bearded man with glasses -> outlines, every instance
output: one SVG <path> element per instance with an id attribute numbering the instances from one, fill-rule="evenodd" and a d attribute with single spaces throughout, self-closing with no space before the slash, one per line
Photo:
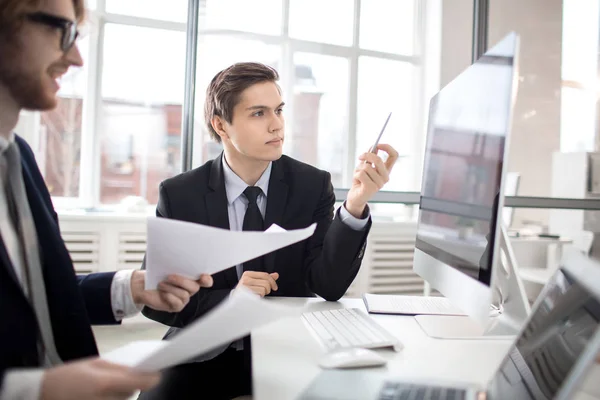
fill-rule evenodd
<path id="1" fill-rule="evenodd" d="M 160 374 L 142 373 L 98 359 L 98 351 L 90 324 L 117 324 L 124 318 L 138 313 L 145 306 L 169 312 L 180 312 L 200 288 L 212 286 L 212 277 L 204 275 L 197 281 L 174 275 L 161 282 L 157 290 L 145 290 L 145 271 L 133 270 L 76 276 L 70 256 L 60 235 L 57 215 L 32 151 L 26 142 L 13 132 L 22 109 L 45 111 L 56 107 L 60 79 L 72 66 L 79 67 L 83 62 L 77 46 L 78 26 L 84 15 L 84 0 L 0 0 L 0 317 L 0 400 L 15 399 L 27 400 L 48 399 L 126 399 L 139 390 L 147 390 L 159 382 Z"/>

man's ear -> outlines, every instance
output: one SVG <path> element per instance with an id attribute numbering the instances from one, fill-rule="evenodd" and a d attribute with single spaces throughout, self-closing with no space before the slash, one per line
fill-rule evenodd
<path id="1" fill-rule="evenodd" d="M 211 120 L 211 124 L 215 132 L 220 136 L 222 141 L 223 141 L 229 138 L 225 128 L 226 124 L 225 120 L 218 116 L 214 116 Z"/>

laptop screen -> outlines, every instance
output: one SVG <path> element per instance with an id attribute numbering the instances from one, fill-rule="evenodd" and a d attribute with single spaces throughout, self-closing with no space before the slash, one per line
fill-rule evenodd
<path id="1" fill-rule="evenodd" d="M 491 394 L 501 394 L 501 398 L 524 399 L 553 399 L 559 391 L 597 331 L 600 319 L 600 302 L 562 269 L 557 271 L 540 296 L 542 296 L 529 321 L 502 363 L 491 384 Z"/>

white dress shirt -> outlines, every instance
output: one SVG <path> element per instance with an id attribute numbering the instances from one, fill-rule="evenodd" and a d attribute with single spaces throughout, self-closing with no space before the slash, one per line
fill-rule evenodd
<path id="1" fill-rule="evenodd" d="M 24 263 L 23 254 L 17 232 L 12 222 L 7 204 L 6 192 L 7 180 L 7 167 L 5 157 L 0 157 L 0 233 L 18 280 L 25 295 L 29 296 L 28 289 L 23 280 Z M 9 369 L 5 374 L 0 393 L 0 400 L 35 400 L 39 399 L 44 370 L 40 368 Z M 137 314 L 141 310 L 133 301 L 131 290 L 131 277 L 134 270 L 123 270 L 116 273 L 111 284 L 111 304 L 115 318 L 118 322 L 123 318 Z M 9 145 L 14 142 L 14 134 L 11 134 L 8 139 L 0 135 L 0 155 L 2 155 Z"/>

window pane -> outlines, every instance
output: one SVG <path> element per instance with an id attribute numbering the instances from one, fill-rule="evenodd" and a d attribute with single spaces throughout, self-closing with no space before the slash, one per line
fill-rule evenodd
<path id="1" fill-rule="evenodd" d="M 203 107 L 205 100 L 206 89 L 214 76 L 223 69 L 237 62 L 260 62 L 271 66 L 279 70 L 280 64 L 280 47 L 272 45 L 268 45 L 260 41 L 241 39 L 237 37 L 210 35 L 200 35 L 198 43 L 198 60 L 203 60 L 197 63 L 196 88 L 196 113 L 194 133 L 194 148 L 193 165 L 197 166 L 210 159 L 217 157 L 222 150 L 222 146 L 211 138 L 204 123 Z"/>
<path id="2" fill-rule="evenodd" d="M 412 55 L 414 51 L 413 40 L 414 42 L 414 33 L 415 7 L 414 0 L 370 0 L 361 2 L 360 33 L 360 47 L 366 49 L 385 52 Z"/>
<path id="3" fill-rule="evenodd" d="M 41 113 L 39 144 L 39 154 L 42 160 L 38 160 L 48 188 L 52 196 L 63 197 L 79 197 L 80 162 L 83 104 L 87 78 L 87 64 L 86 60 L 90 43 L 86 37 L 77 43 L 85 63 L 83 68 L 70 68 L 67 74 L 60 80 L 60 89 L 58 93 L 58 103 L 56 109 Z"/>
<path id="4" fill-rule="evenodd" d="M 199 25 L 200 29 L 226 29 L 265 34 L 277 35 L 281 33 L 282 7 L 282 0 L 206 0 L 204 8 L 200 10 L 200 20 Z"/>
<path id="5" fill-rule="evenodd" d="M 187 20 L 188 0 L 171 0 L 167 1 L 163 0 L 106 0 L 106 12 L 111 13 L 162 20 L 185 23 Z"/>
<path id="6" fill-rule="evenodd" d="M 297 53 L 294 57 L 295 69 L 293 99 L 293 126 L 287 121 L 286 130 L 286 144 L 291 148 L 286 153 L 297 159 L 331 172 L 333 185 L 337 187 L 343 187 L 344 170 L 346 166 L 348 119 L 349 77 L 349 65 L 347 59 L 338 57 L 304 53 Z"/>
<path id="7" fill-rule="evenodd" d="M 325 1 L 317 0 L 290 0 L 290 14 L 289 33 L 291 37 L 303 40 L 340 45 L 348 46 L 352 45 L 353 37 L 354 0 L 329 0 Z"/>
<path id="8" fill-rule="evenodd" d="M 561 91 L 560 150 L 562 152 L 594 151 L 594 136 L 596 108 L 596 96 L 594 92 L 577 88 L 563 87 Z"/>
<path id="9" fill-rule="evenodd" d="M 107 24 L 105 31 L 104 67 L 102 81 L 102 117 L 100 125 L 101 155 L 101 174 L 100 201 L 104 204 L 117 203 L 127 196 L 139 196 L 146 199 L 150 204 L 156 204 L 158 197 L 158 186 L 161 181 L 180 172 L 180 145 L 185 59 L 185 33 L 156 29 Z"/>
<path id="10" fill-rule="evenodd" d="M 415 174 L 414 168 L 416 148 L 413 106 L 416 102 L 413 94 L 414 66 L 408 63 L 368 57 L 360 57 L 359 62 L 357 136 L 356 157 L 368 150 L 381 130 L 389 112 L 393 113 L 380 142 L 390 144 L 402 155 L 390 176 L 390 181 L 385 185 L 385 190 L 414 190 Z"/>

